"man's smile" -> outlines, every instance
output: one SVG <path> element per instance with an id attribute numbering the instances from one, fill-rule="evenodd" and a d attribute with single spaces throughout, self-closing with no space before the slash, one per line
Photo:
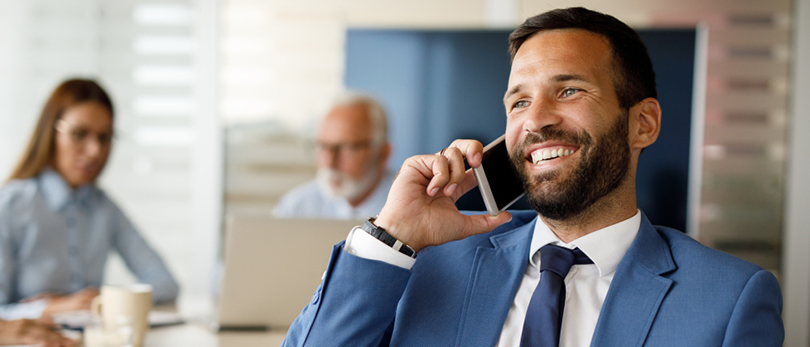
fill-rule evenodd
<path id="1" fill-rule="evenodd" d="M 527 150 L 526 160 L 530 161 L 532 164 L 542 166 L 556 159 L 568 156 L 574 153 L 579 149 L 577 146 L 566 144 L 538 144 L 531 147 Z"/>

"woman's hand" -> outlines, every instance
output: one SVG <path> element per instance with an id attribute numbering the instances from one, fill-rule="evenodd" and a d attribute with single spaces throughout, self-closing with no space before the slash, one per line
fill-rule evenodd
<path id="1" fill-rule="evenodd" d="M 0 345 L 15 344 L 25 344 L 40 345 L 44 347 L 71 347 L 76 346 L 76 341 L 70 339 L 57 332 L 52 324 L 44 323 L 40 321 L 24 319 L 19 320 L 5 321 L 0 321 Z"/>
<path id="2" fill-rule="evenodd" d="M 87 287 L 78 292 L 68 295 L 61 296 L 57 295 L 50 295 L 45 297 L 48 301 L 47 306 L 43 312 L 43 316 L 49 315 L 54 313 L 81 310 L 89 310 L 92 300 L 100 294 L 97 289 L 91 286 L 92 287 Z"/>

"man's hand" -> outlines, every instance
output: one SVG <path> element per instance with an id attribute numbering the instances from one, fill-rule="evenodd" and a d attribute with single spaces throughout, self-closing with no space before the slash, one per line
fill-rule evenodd
<path id="1" fill-rule="evenodd" d="M 464 171 L 464 161 L 465 157 L 471 168 L 481 166 L 483 147 L 480 142 L 472 140 L 455 140 L 443 153 L 434 155 L 417 155 L 406 160 L 392 186 L 385 205 L 375 223 L 397 239 L 418 251 L 428 246 L 439 245 L 450 241 L 462 239 L 472 235 L 488 232 L 512 219 L 508 212 L 502 212 L 492 217 L 487 214 L 470 216 L 462 215 L 455 206 L 455 201 L 465 193 L 477 185 L 474 175 L 470 170 Z"/>
<path id="2" fill-rule="evenodd" d="M 55 331 L 53 325 L 34 320 L 20 319 L 21 320 L 3 321 L 0 320 L 0 345 L 17 344 L 27 344 L 40 345 L 46 347 L 71 347 L 76 346 L 76 341 L 70 339 Z"/>
<path id="3" fill-rule="evenodd" d="M 95 287 L 87 287 L 73 294 L 63 296 L 55 295 L 51 295 L 47 296 L 48 303 L 43 313 L 43 316 L 49 315 L 54 313 L 81 310 L 89 310 L 92 300 L 100 294 Z"/>

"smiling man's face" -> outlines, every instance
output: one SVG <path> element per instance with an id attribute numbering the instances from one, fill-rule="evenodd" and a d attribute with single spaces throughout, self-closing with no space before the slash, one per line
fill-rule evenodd
<path id="1" fill-rule="evenodd" d="M 556 220 L 566 220 L 578 215 L 600 199 L 608 195 L 628 179 L 631 156 L 628 140 L 628 112 L 621 109 L 615 92 L 611 49 L 606 40 L 598 34 L 576 29 L 542 31 L 524 42 L 513 59 L 508 89 L 504 99 L 507 115 L 506 140 L 513 164 L 523 180 L 530 203 L 544 217 Z"/>

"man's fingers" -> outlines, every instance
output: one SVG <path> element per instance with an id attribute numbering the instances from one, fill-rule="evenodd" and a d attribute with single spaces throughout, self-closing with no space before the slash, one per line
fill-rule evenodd
<path id="1" fill-rule="evenodd" d="M 444 189 L 444 194 L 447 196 L 453 196 L 454 191 L 456 190 L 460 182 L 463 180 L 465 172 L 464 167 L 464 159 L 463 155 L 459 149 L 454 147 L 450 147 L 445 150 L 443 154 L 448 160 L 450 177 Z"/>
<path id="2" fill-rule="evenodd" d="M 450 179 L 450 171 L 447 158 L 443 156 L 436 155 L 432 156 L 422 156 L 423 163 L 426 167 L 430 168 L 432 177 L 429 177 L 429 182 L 426 189 L 428 196 L 435 196 L 440 190 L 444 188 L 447 183 Z"/>
<path id="3" fill-rule="evenodd" d="M 473 140 L 456 140 L 451 143 L 450 148 L 457 148 L 463 155 L 466 159 L 468 164 L 472 167 L 476 167 L 480 166 L 482 158 L 483 146 L 479 141 Z"/>
<path id="4" fill-rule="evenodd" d="M 395 181 L 399 180 L 416 182 L 425 186 L 426 193 L 430 196 L 434 196 L 448 185 L 452 176 L 448 158 L 443 155 L 421 155 L 412 157 L 406 160 Z M 450 184 L 458 184 L 454 182 Z"/>
<path id="5" fill-rule="evenodd" d="M 487 214 L 475 215 L 468 216 L 467 230 L 467 234 L 470 235 L 485 233 L 491 231 L 501 225 L 510 221 L 513 218 L 509 212 L 504 211 L 495 216 L 491 216 Z"/>
<path id="6" fill-rule="evenodd" d="M 479 185 L 471 168 L 465 172 L 465 174 L 454 193 L 452 196 L 453 200 L 456 201 L 462 196 L 474 188 Z"/>

